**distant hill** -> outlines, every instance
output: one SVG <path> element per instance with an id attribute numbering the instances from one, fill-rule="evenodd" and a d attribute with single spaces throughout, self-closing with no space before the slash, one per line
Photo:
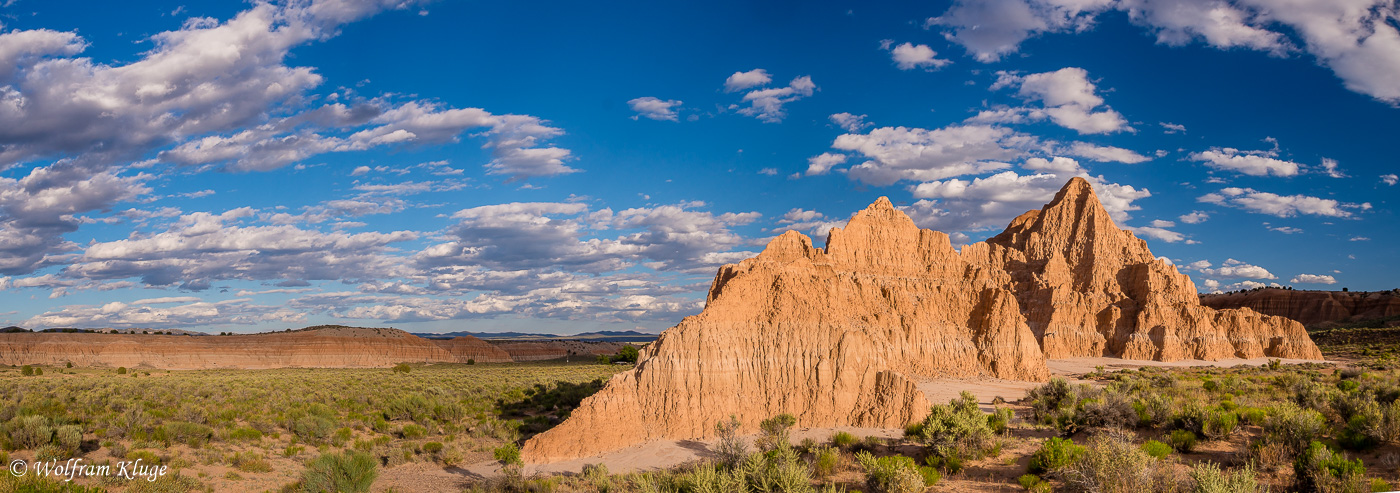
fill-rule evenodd
<path id="1" fill-rule="evenodd" d="M 489 341 L 532 341 L 573 340 L 607 342 L 630 342 L 645 343 L 655 340 L 659 335 L 633 331 L 601 331 L 570 335 L 515 332 L 477 332 L 460 331 L 445 333 L 413 333 L 420 337 L 432 339 L 444 339 L 463 336 L 470 336 Z"/>

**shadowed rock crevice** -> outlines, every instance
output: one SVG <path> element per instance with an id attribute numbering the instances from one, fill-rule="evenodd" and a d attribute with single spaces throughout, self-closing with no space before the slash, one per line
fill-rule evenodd
<path id="1" fill-rule="evenodd" d="M 763 418 L 791 413 L 802 427 L 850 426 L 896 428 L 924 417 L 930 404 L 914 383 L 939 378 L 991 377 L 1027 381 L 1048 380 L 1047 359 L 1105 356 L 1160 360 L 1272 357 L 1322 359 L 1300 324 L 1246 310 L 1217 311 L 1200 306 L 1191 279 L 1151 254 L 1144 241 L 1116 226 L 1087 181 L 1075 177 L 1043 209 L 1018 216 L 1005 231 L 989 240 L 954 249 L 945 233 L 921 229 L 883 197 L 853 217 L 844 228 L 831 229 L 824 249 L 813 248 L 809 237 L 790 231 L 776 237 L 759 256 L 720 268 L 702 313 L 686 318 L 643 351 L 639 367 L 614 377 L 601 392 L 585 400 L 567 421 L 525 443 L 524 456 L 534 463 L 587 457 L 648 440 L 709 438 L 716 424 L 734 414 L 750 433 Z"/>

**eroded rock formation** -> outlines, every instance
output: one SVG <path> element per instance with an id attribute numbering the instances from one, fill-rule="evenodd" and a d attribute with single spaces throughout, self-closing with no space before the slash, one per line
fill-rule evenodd
<path id="1" fill-rule="evenodd" d="M 1257 290 L 1233 293 L 1203 295 L 1200 299 L 1203 305 L 1219 309 L 1247 307 L 1261 313 L 1289 318 L 1303 324 L 1307 327 L 1326 328 L 1340 323 L 1371 320 L 1400 316 L 1400 293 L 1393 291 L 1369 292 L 1314 291 L 1265 288 Z"/>
<path id="2" fill-rule="evenodd" d="M 1151 254 L 1144 241 L 1115 226 L 1086 181 L 1075 177 L 1041 210 L 1024 213 L 997 237 L 956 250 L 945 233 L 921 229 L 883 197 L 829 234 L 825 248 L 814 248 L 808 236 L 789 231 L 772 240 L 759 256 L 720 268 L 701 314 L 688 317 L 644 350 L 637 368 L 614 376 L 602 391 L 585 400 L 564 423 L 526 442 L 523 453 L 530 462 L 548 462 L 589 456 L 649 440 L 711 437 L 715 423 L 733 414 L 752 432 L 760 420 L 783 412 L 796 416 L 799 426 L 899 427 L 923 417 L 930 406 L 914 382 L 930 378 L 983 376 L 1030 381 L 1047 380 L 1046 358 L 1100 356 L 1160 360 L 1274 357 L 1321 359 L 1321 354 L 1298 323 L 1245 310 L 1216 311 L 1200 305 L 1191 280 Z"/>
<path id="3" fill-rule="evenodd" d="M 516 361 L 508 352 L 494 345 L 473 336 L 461 336 L 448 339 L 432 339 L 431 341 L 451 354 L 458 362 L 495 363 Z"/>

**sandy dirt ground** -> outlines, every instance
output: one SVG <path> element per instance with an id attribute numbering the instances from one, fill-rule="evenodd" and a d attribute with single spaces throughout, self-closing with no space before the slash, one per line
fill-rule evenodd
<path id="1" fill-rule="evenodd" d="M 712 441 L 683 440 L 679 441 L 656 441 L 593 457 L 556 463 L 527 465 L 524 471 L 527 476 L 536 473 L 579 473 L 585 464 L 604 464 L 612 474 L 664 469 L 708 457 Z M 917 386 L 931 403 L 943 403 L 959 396 L 962 391 L 971 392 L 985 410 L 991 410 L 994 398 L 1001 397 L 1010 403 L 1019 400 L 1031 389 L 1037 387 L 1040 383 L 983 378 L 973 379 L 938 379 L 919 382 Z M 1193 367 L 1202 366 L 1231 367 L 1241 365 L 1259 366 L 1267 363 L 1270 358 L 1226 359 L 1216 361 L 1190 360 L 1167 362 L 1135 360 L 1101 357 L 1049 360 L 1047 364 L 1053 376 L 1064 377 L 1074 381 L 1102 366 L 1107 371 L 1153 366 L 1166 367 Z M 860 438 L 873 435 L 884 438 L 897 438 L 903 436 L 903 430 L 893 429 L 840 427 L 795 429 L 792 433 L 793 442 L 798 442 L 807 437 L 819 442 L 827 440 L 836 431 L 846 431 Z M 489 477 L 499 473 L 499 464 L 492 461 L 476 463 L 464 468 L 468 475 L 479 477 Z M 1283 364 L 1294 364 L 1314 361 L 1283 359 Z"/>

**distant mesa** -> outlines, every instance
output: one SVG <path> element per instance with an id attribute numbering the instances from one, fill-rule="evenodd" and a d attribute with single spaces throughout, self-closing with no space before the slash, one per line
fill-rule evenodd
<path id="1" fill-rule="evenodd" d="M 615 375 L 602 391 L 588 398 L 560 425 L 527 441 L 523 452 L 528 461 L 537 463 L 588 457 L 649 440 L 709 438 L 716 422 L 736 414 L 748 432 L 769 416 L 789 412 L 805 427 L 853 426 L 895 428 L 923 418 L 930 405 L 916 384 L 940 377 L 990 377 L 1028 381 L 1048 380 L 1047 359 L 1101 356 L 1158 361 L 1264 357 L 1319 359 L 1323 357 L 1299 323 L 1245 309 L 1218 311 L 1201 305 L 1192 280 L 1152 254 L 1144 241 L 1115 225 L 1086 180 L 1074 178 L 1042 209 L 1019 215 L 999 236 L 955 250 L 945 233 L 921 229 L 883 197 L 828 234 L 825 248 L 815 248 L 809 237 L 790 230 L 771 241 L 760 255 L 719 269 L 702 311 L 661 334 L 643 353 L 635 369 Z"/>
<path id="2" fill-rule="evenodd" d="M 103 367 L 145 367 L 167 369 L 209 369 L 224 368 L 257 369 L 297 367 L 304 368 L 367 368 L 388 367 L 400 363 L 498 363 L 555 359 L 575 355 L 614 354 L 622 344 L 603 342 L 564 341 L 533 342 L 521 347 L 509 344 L 493 344 L 468 335 L 444 339 L 425 339 L 398 329 L 323 325 L 288 331 L 226 336 L 217 336 L 171 329 L 68 329 L 34 332 L 18 327 L 0 328 L 0 365 L 64 365 L 70 362 L 78 366 Z M 176 337 L 197 334 L 205 337 Z"/>
<path id="3" fill-rule="evenodd" d="M 1217 309 L 1248 308 L 1260 313 L 1290 318 L 1311 329 L 1320 329 L 1356 325 L 1375 327 L 1400 325 L 1400 289 L 1371 292 L 1321 291 L 1263 288 L 1254 290 L 1217 294 L 1207 294 L 1200 297 L 1201 304 Z"/>

